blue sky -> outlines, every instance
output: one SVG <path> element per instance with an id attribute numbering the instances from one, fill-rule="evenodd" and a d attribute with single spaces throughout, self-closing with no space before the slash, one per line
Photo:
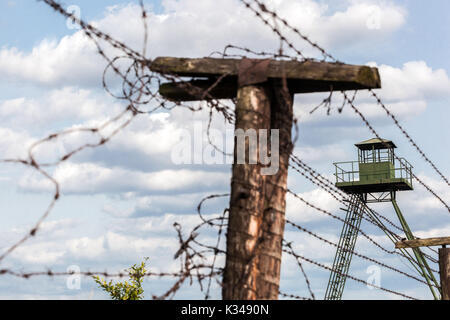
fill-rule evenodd
<path id="1" fill-rule="evenodd" d="M 138 118 L 105 146 L 84 152 L 51 171 L 61 184 L 63 195 L 36 238 L 27 242 L 0 264 L 18 271 L 54 270 L 64 271 L 73 264 L 84 270 L 121 270 L 149 256 L 151 270 L 175 270 L 177 264 L 172 258 L 178 244 L 172 222 L 179 221 L 186 231 L 197 223 L 196 205 L 207 194 L 229 192 L 230 165 L 191 165 L 177 166 L 170 162 L 171 151 L 182 133 L 181 129 L 192 130 L 194 122 L 206 125 L 207 114 L 176 109 Z M 275 0 L 267 3 L 340 60 L 352 64 L 376 64 L 380 70 L 383 88 L 378 93 L 419 145 L 443 173 L 448 176 L 450 150 L 449 137 L 450 67 L 450 22 L 447 16 L 450 4 L 443 0 L 428 2 L 407 0 L 399 1 L 343 0 L 339 1 Z M 101 76 L 105 63 L 95 52 L 91 43 L 77 30 L 68 29 L 65 20 L 40 1 L 11 0 L 0 2 L 0 158 L 23 157 L 32 142 L 54 131 L 75 126 L 97 124 L 120 112 L 125 106 L 106 94 L 101 86 Z M 266 51 L 277 51 L 278 42 L 269 30 L 235 0 L 166 0 L 145 2 L 149 9 L 149 56 L 204 56 L 230 43 Z M 336 94 L 331 117 L 321 108 L 312 115 L 308 112 L 324 98 L 323 93 L 295 96 L 295 111 L 299 119 L 300 131 L 295 153 L 309 164 L 332 179 L 334 161 L 356 160 L 355 143 L 372 137 L 370 132 L 348 107 L 339 115 L 336 110 L 343 100 Z M 31 171 L 21 166 L 2 164 L 0 168 L 0 253 L 19 239 L 40 216 L 52 197 L 48 185 Z M 82 18 L 96 23 L 100 28 L 137 49 L 142 45 L 142 29 L 137 1 L 71 1 L 64 4 L 80 6 Z M 107 299 L 89 278 L 82 278 L 80 290 L 67 289 L 66 278 L 39 277 L 25 280 L 2 275 L 0 279 L 0 298 L 41 299 Z M 448 188 L 393 124 L 365 93 L 359 93 L 356 103 L 383 137 L 396 141 L 399 155 L 406 157 L 414 166 L 416 173 L 446 201 L 450 196 Z M 413 230 L 420 236 L 444 236 L 450 233 L 450 213 L 420 186 L 415 191 L 399 194 L 398 201 Z M 341 226 L 338 222 L 325 217 L 288 197 L 288 218 L 336 242 Z M 342 215 L 338 203 L 294 172 L 289 173 L 289 187 L 310 201 L 338 215 Z M 303 234 L 286 229 L 286 235 L 304 255 L 327 264 L 332 264 L 334 250 Z M 424 286 L 382 268 L 381 285 L 419 298 L 430 299 L 430 294 Z M 306 287 L 295 262 L 288 257 L 283 261 L 282 291 L 307 296 Z M 344 298 L 391 299 L 396 297 L 348 280 Z M 63 150 L 69 150 L 90 138 L 76 135 L 39 150 L 41 158 L 52 159 Z M 387 255 L 360 239 L 355 250 L 412 273 L 398 258 Z M 323 297 L 329 273 L 305 263 L 316 297 Z M 171 281 L 149 278 L 145 281 L 146 299 L 170 287 Z M 367 280 L 368 261 L 354 259 L 350 273 Z M 227 205 L 227 198 L 210 202 L 205 208 L 206 215 L 219 214 Z M 202 298 L 198 286 L 183 286 L 176 298 Z M 389 248 L 394 248 L 378 231 L 365 224 L 362 228 Z M 374 9 L 379 15 L 379 28 L 369 28 L 366 23 Z M 296 37 L 289 35 L 296 46 L 309 55 L 317 54 Z M 394 210 L 386 205 L 373 206 L 394 221 Z M 218 115 L 213 123 L 220 131 L 227 127 Z M 214 241 L 213 233 L 205 230 L 205 240 Z M 212 297 L 220 298 L 220 290 L 215 286 Z"/>

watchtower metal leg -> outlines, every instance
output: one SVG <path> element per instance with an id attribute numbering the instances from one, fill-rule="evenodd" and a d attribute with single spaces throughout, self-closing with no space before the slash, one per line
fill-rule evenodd
<path id="1" fill-rule="evenodd" d="M 439 285 L 424 256 L 420 248 L 412 248 L 413 252 L 416 258 L 416 261 L 420 269 L 423 276 L 426 280 L 431 291 L 435 299 L 439 299 L 439 294 L 435 292 L 434 286 L 435 287 L 439 288 Z M 415 239 L 404 217 L 399 208 L 395 199 L 394 198 L 391 200 L 394 207 L 396 213 L 408 240 Z"/>

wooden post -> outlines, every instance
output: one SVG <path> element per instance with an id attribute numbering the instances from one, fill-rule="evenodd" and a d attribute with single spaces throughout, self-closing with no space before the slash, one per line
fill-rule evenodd
<path id="1" fill-rule="evenodd" d="M 395 245 L 396 248 L 414 248 L 434 246 L 442 245 L 443 247 L 439 249 L 439 267 L 440 271 L 441 293 L 441 300 L 450 300 L 450 248 L 446 248 L 446 245 L 450 245 L 450 237 L 437 237 L 439 238 L 418 239 L 398 241 Z"/>
<path id="2" fill-rule="evenodd" d="M 286 196 L 289 160 L 293 148 L 291 135 L 293 119 L 293 97 L 283 85 L 283 81 L 280 79 L 271 82 L 272 95 L 271 112 L 271 129 L 279 129 L 279 167 L 276 174 L 266 176 L 265 195 L 266 204 L 263 212 L 264 216 L 263 219 L 261 243 L 260 247 L 259 270 L 262 278 L 258 282 L 258 299 L 277 299 L 279 291 L 279 284 L 281 269 L 282 244 L 285 222 Z"/>
<path id="3" fill-rule="evenodd" d="M 237 144 L 235 144 L 235 159 L 232 169 L 232 174 L 229 217 L 227 236 L 227 247 L 225 273 L 224 273 L 222 294 L 224 299 L 252 300 L 257 298 L 257 281 L 258 273 L 256 252 L 263 218 L 265 177 L 260 174 L 261 166 L 259 161 L 255 164 L 238 164 L 236 160 L 237 154 Z M 240 88 L 237 95 L 236 116 L 235 128 L 244 130 L 255 129 L 258 135 L 260 129 L 270 129 L 270 96 L 266 86 L 255 86 L 251 85 Z M 250 156 L 248 139 L 245 143 L 245 153 Z M 259 158 L 259 144 L 256 151 Z"/>
<path id="4" fill-rule="evenodd" d="M 422 247 L 446 245 L 450 245 L 450 237 L 440 237 L 436 238 L 418 239 L 400 241 L 395 244 L 395 248 L 413 248 Z"/>
<path id="5" fill-rule="evenodd" d="M 450 248 L 448 248 L 442 247 L 444 248 L 439 248 L 439 261 L 440 277 L 442 293 L 442 300 L 450 300 Z"/>
<path id="6" fill-rule="evenodd" d="M 256 164 L 249 163 L 237 164 L 237 145 L 235 144 L 235 161 L 232 168 L 231 189 L 227 240 L 226 263 L 224 273 L 222 295 L 224 299 L 239 299 L 246 300 L 278 298 L 281 265 L 282 245 L 285 221 L 287 175 L 290 156 L 293 148 L 291 138 L 293 115 L 293 94 L 299 93 L 335 91 L 377 88 L 381 86 L 378 70 L 374 68 L 333 63 L 306 61 L 291 61 L 205 58 L 199 59 L 160 57 L 151 62 L 150 69 L 155 72 L 180 76 L 201 77 L 187 82 L 169 82 L 161 85 L 159 91 L 162 96 L 172 101 L 193 101 L 207 99 L 233 99 L 237 97 L 235 128 L 244 130 L 255 129 L 258 137 L 260 129 L 279 129 L 279 168 L 273 175 L 262 175 L 260 170 L 264 167 L 259 160 L 259 142 L 257 147 L 258 160 Z M 249 141 L 245 141 L 245 154 L 249 154 Z M 222 82 L 216 83 L 217 77 L 222 77 Z M 202 94 L 206 89 L 209 97 Z"/>
<path id="7" fill-rule="evenodd" d="M 227 235 L 227 251 L 225 271 L 223 285 L 223 298 L 244 300 L 265 299 L 278 299 L 280 273 L 281 269 L 282 242 L 285 222 L 285 197 L 289 159 L 292 150 L 291 133 L 293 115 L 292 108 L 292 96 L 280 87 L 280 81 L 273 81 L 259 86 L 246 86 L 238 90 L 236 114 L 236 129 L 279 129 L 279 169 L 274 175 L 260 175 L 261 163 L 255 164 L 238 164 L 235 159 L 231 189 L 229 223 Z M 246 146 L 246 154 L 249 148 L 248 142 Z"/>

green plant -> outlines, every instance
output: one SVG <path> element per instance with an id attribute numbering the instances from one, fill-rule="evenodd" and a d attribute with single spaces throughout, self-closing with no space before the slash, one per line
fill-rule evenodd
<path id="1" fill-rule="evenodd" d="M 105 291 L 109 293 L 113 300 L 139 300 L 143 299 L 143 291 L 142 284 L 146 271 L 146 263 L 149 258 L 145 258 L 143 262 L 139 265 L 135 264 L 127 270 L 129 277 L 129 282 L 126 281 L 122 282 L 118 282 L 114 284 L 111 279 L 108 283 L 105 279 L 102 279 L 98 276 L 93 276 L 93 278 L 98 285 Z"/>

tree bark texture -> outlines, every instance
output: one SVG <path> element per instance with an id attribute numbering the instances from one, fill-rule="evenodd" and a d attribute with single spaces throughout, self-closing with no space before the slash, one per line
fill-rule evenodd
<path id="1" fill-rule="evenodd" d="M 442 300 L 450 300 L 450 248 L 440 248 L 439 251 L 439 259 L 440 275 L 442 294 Z"/>
<path id="2" fill-rule="evenodd" d="M 292 96 L 282 88 L 281 80 L 274 80 L 264 84 L 247 86 L 238 89 L 236 112 L 236 129 L 267 129 L 279 129 L 280 150 L 279 169 L 274 175 L 261 175 L 262 166 L 259 157 L 259 151 L 260 145 L 258 143 L 258 164 L 236 164 L 236 143 L 235 147 L 235 160 L 232 170 L 232 176 L 229 218 L 227 234 L 227 245 L 226 264 L 224 274 L 222 295 L 225 300 L 235 300 L 278 299 L 282 249 L 282 243 L 285 220 L 285 195 L 287 183 L 287 172 L 290 154 L 292 150 L 291 136 L 292 120 Z M 245 148 L 248 152 L 249 146 L 247 140 Z"/>

